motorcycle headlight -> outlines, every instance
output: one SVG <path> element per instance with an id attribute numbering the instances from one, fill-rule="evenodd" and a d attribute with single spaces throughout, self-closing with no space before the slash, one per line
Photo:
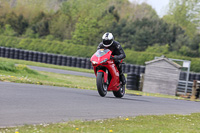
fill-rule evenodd
<path id="1" fill-rule="evenodd" d="M 92 64 L 97 64 L 99 62 L 93 61 L 92 60 Z"/>
<path id="2" fill-rule="evenodd" d="M 102 61 L 99 63 L 103 63 L 107 61 L 109 59 L 106 59 Z"/>

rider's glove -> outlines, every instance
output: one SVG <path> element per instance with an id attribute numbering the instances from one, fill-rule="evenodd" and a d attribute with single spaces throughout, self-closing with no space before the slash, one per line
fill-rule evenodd
<path id="1" fill-rule="evenodd" d="M 115 60 L 115 57 L 111 55 L 110 58 L 111 59 Z"/>

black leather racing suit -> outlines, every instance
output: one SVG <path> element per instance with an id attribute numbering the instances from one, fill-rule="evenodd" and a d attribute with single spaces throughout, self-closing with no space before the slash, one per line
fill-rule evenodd
<path id="1" fill-rule="evenodd" d="M 106 47 L 102 44 L 104 43 L 102 41 L 97 48 L 98 49 L 108 49 L 112 51 L 112 55 L 114 56 L 115 63 L 119 71 L 120 77 L 121 82 L 122 80 L 123 86 L 126 82 L 126 80 L 124 75 L 122 71 L 122 68 L 120 64 L 120 61 L 126 57 L 125 53 L 121 46 L 119 42 L 115 41 L 113 41 L 113 43 L 110 47 Z"/>

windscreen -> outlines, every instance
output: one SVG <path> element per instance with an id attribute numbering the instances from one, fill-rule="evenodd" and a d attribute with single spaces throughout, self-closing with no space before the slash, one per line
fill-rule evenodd
<path id="1" fill-rule="evenodd" d="M 98 57 L 101 57 L 110 51 L 109 49 L 99 49 L 96 53 L 95 55 Z"/>

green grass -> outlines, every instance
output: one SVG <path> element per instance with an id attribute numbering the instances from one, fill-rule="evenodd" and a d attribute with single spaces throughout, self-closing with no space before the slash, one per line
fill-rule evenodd
<path id="1" fill-rule="evenodd" d="M 0 70 L 0 81 L 9 82 L 24 83 L 42 85 L 46 85 L 55 86 L 66 87 L 83 89 L 87 89 L 94 90 L 96 87 L 96 83 L 95 78 L 84 77 L 80 76 L 69 75 L 63 74 L 59 74 L 48 72 L 37 72 L 40 74 L 38 75 L 26 73 L 15 73 L 7 71 L 4 71 Z"/>
<path id="2" fill-rule="evenodd" d="M 30 69 L 25 65 L 20 64 L 16 66 L 15 67 L 16 60 L 14 64 L 14 62 L 11 60 L 3 59 L 5 60 L 1 60 L 0 65 L 0 81 L 12 82 L 21 83 L 37 84 L 42 85 L 59 86 L 63 87 L 67 87 L 83 89 L 95 89 L 95 82 L 96 84 L 95 78 L 91 78 L 79 76 L 70 75 L 53 73 L 49 72 L 43 72 L 37 71 Z M 24 63 L 22 62 L 17 62 L 20 63 Z"/>
<path id="3" fill-rule="evenodd" d="M 94 73 L 94 71 L 92 70 L 87 69 L 79 68 L 64 66 L 55 65 L 42 63 L 29 61 L 22 60 L 18 60 L 14 59 L 4 58 L 0 57 L 0 62 L 11 62 L 15 64 L 18 64 L 29 65 L 43 67 L 51 68 L 60 69 L 73 71 L 84 72 L 90 73 Z"/>
<path id="4" fill-rule="evenodd" d="M 0 133 L 1 132 L 9 133 L 7 132 L 16 133 L 69 133 L 107 133 L 111 132 L 116 133 L 199 133 L 200 131 L 199 121 L 200 119 L 200 113 L 193 113 L 195 114 L 187 115 L 156 115 L 140 116 L 125 118 L 119 118 L 103 120 L 87 121 L 74 121 L 62 123 L 54 124 L 48 124 L 44 123 L 39 125 L 28 125 L 10 128 L 4 128 L 0 129 Z"/>

